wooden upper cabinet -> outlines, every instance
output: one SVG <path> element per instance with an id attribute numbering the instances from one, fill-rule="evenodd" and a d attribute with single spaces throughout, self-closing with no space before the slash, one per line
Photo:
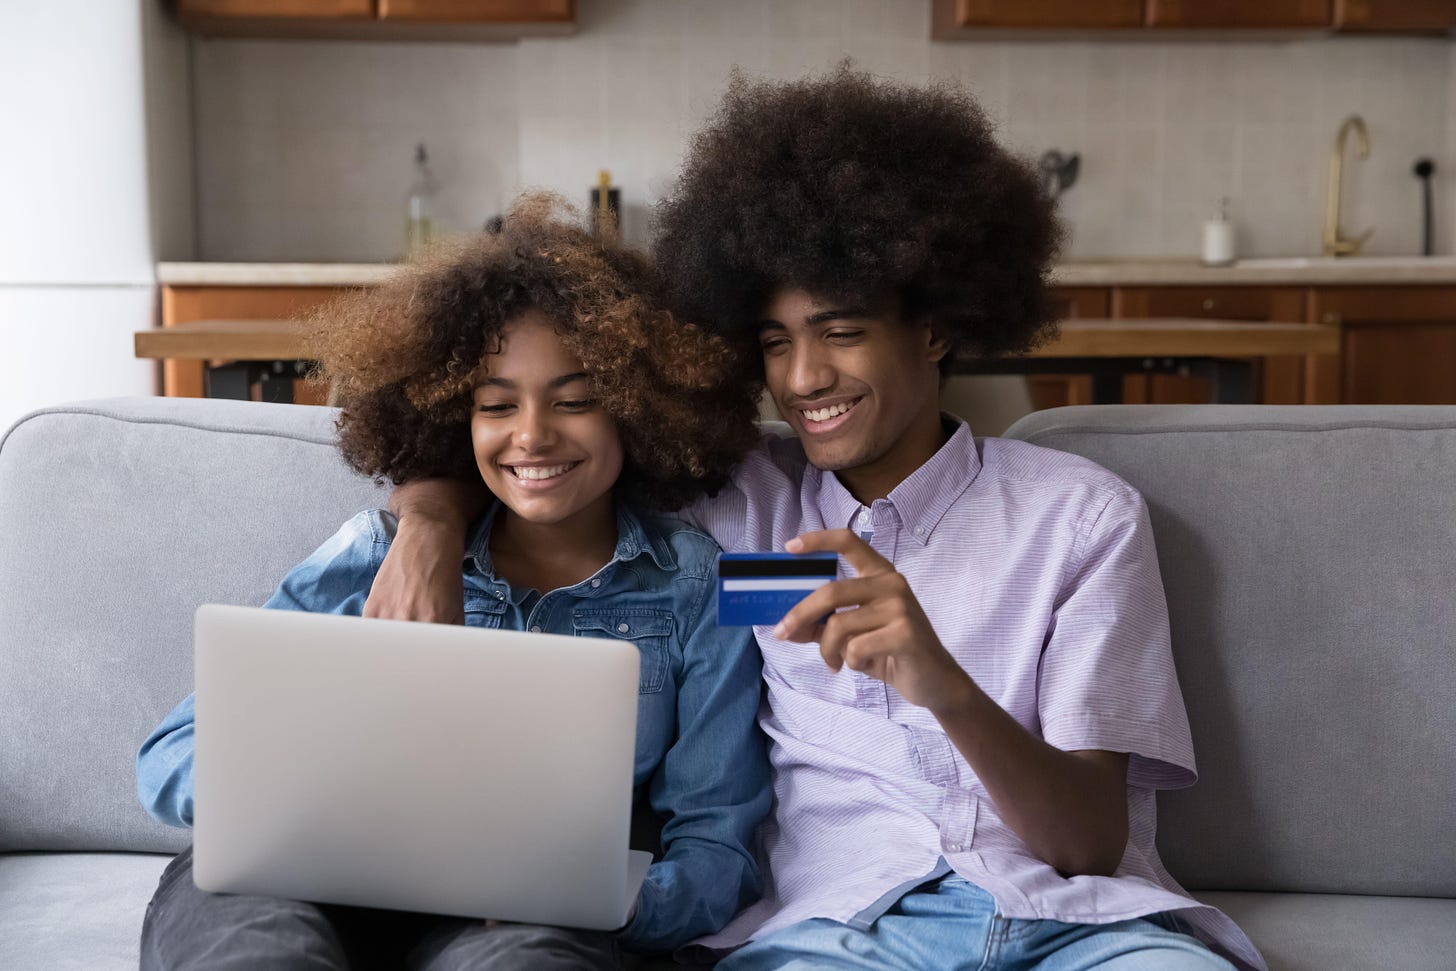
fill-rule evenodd
<path id="1" fill-rule="evenodd" d="M 954 6 L 954 26 L 1043 29 L 1048 28 L 1096 28 L 1141 27 L 1144 17 L 1143 0 L 948 0 Z"/>
<path id="2" fill-rule="evenodd" d="M 1339 30 L 1358 31 L 1442 31 L 1456 29 L 1456 3 L 1451 0 L 1334 0 L 1334 24 Z"/>
<path id="3" fill-rule="evenodd" d="M 1147 24 L 1151 27 L 1184 28 L 1314 28 L 1331 26 L 1333 19 L 1333 0 L 1147 0 Z"/>
<path id="4" fill-rule="evenodd" d="M 525 36 L 556 36 L 575 31 L 575 0 L 174 0 L 177 17 L 182 24 L 205 35 L 365 40 L 441 41 L 449 42 L 510 40 Z"/>
<path id="5" fill-rule="evenodd" d="M 551 22 L 570 23 L 574 18 L 573 0 L 377 0 L 379 19 L 384 20 L 439 23 L 524 23 Z"/>
<path id="6" fill-rule="evenodd" d="M 185 25 L 207 18 L 296 19 L 371 19 L 375 16 L 374 0 L 177 0 L 177 15 Z"/>

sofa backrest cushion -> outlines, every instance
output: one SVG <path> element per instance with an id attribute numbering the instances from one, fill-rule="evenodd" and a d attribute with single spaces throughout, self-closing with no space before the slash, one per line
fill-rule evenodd
<path id="1" fill-rule="evenodd" d="M 1192 728 L 1201 781 L 1191 789 L 1159 794 L 1159 850 L 1172 874 L 1191 888 L 1456 896 L 1456 590 L 1456 407 L 1374 407 L 1119 406 L 1060 409 L 1028 415 L 1006 435 L 1090 458 L 1131 482 L 1148 502 L 1169 606 L 1174 654 Z"/>
<path id="2" fill-rule="evenodd" d="M 134 771 L 136 749 L 163 716 L 192 689 L 192 612 L 203 602 L 261 605 L 285 574 L 358 510 L 384 505 L 388 493 L 345 467 L 335 447 L 331 408 L 139 397 L 51 408 L 22 418 L 0 442 L 0 676 L 0 851 L 31 849 L 169 851 L 185 846 L 189 834 L 154 823 L 137 804 Z"/>

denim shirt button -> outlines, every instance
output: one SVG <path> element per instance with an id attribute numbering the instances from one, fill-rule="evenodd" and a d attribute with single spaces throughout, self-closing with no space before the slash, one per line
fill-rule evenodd
<path id="1" fill-rule="evenodd" d="M 628 624 L 624 623 L 620 623 L 617 627 L 617 631 L 624 634 L 629 632 L 630 629 Z"/>
<path id="2" fill-rule="evenodd" d="M 541 633 L 542 629 L 539 625 L 530 627 L 530 632 L 535 633 Z"/>
<path id="3" fill-rule="evenodd" d="M 593 579 L 591 582 L 591 586 L 594 588 L 600 588 L 602 581 L 599 579 Z"/>

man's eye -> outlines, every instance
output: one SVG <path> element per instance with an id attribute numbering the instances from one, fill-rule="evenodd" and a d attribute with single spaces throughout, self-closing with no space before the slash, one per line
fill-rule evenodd
<path id="1" fill-rule="evenodd" d="M 854 330 L 838 330 L 830 332 L 827 336 L 830 339 L 844 341 L 851 341 L 856 340 L 863 336 L 864 331 Z"/>

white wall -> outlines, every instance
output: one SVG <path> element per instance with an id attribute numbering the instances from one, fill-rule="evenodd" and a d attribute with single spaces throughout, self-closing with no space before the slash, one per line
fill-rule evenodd
<path id="1" fill-rule="evenodd" d="M 1342 117 L 1358 110 L 1369 124 L 1375 147 L 1369 163 L 1346 166 L 1348 228 L 1377 227 L 1370 253 L 1411 253 L 1419 249 L 1419 197 L 1410 166 L 1418 155 L 1431 154 L 1444 171 L 1456 167 L 1450 144 L 1453 46 L 1443 39 L 1310 37 L 1275 42 L 1122 40 L 1018 43 L 931 43 L 927 0 L 582 0 L 576 36 L 510 45 L 423 45 L 195 40 L 200 247 L 203 259 L 388 259 L 398 255 L 413 142 L 427 137 L 449 189 L 445 213 L 460 228 L 474 228 L 522 183 L 550 186 L 582 200 L 599 167 L 609 167 L 624 190 L 628 238 L 645 239 L 647 206 L 663 193 L 677 167 L 685 138 L 714 106 L 731 66 L 778 79 L 826 69 L 846 54 L 871 71 L 906 81 L 957 78 L 982 99 L 1009 145 L 1032 156 L 1051 146 L 1083 153 L 1081 180 L 1065 198 L 1072 258 L 1195 254 L 1199 225 L 1225 193 L 1232 197 L 1244 255 L 1308 254 L 1318 249 L 1330 146 Z"/>
<path id="2" fill-rule="evenodd" d="M 5 10 L 0 31 L 0 89 L 6 92 L 4 127 L 0 131 L 0 186 L 4 186 L 4 222 L 0 237 L 0 282 L 27 284 L 139 284 L 154 279 L 149 236 L 140 1 L 58 0 L 49 3 L 15 4 Z"/>
<path id="3" fill-rule="evenodd" d="M 46 3 L 0 4 L 0 90 L 6 92 L 4 126 L 0 130 L 0 285 L 0 431 L 29 410 L 74 399 L 155 393 L 156 364 L 133 357 L 133 335 L 156 321 L 155 262 L 161 256 L 189 259 L 194 254 L 187 38 L 161 14 L 157 0 L 54 0 Z"/>

